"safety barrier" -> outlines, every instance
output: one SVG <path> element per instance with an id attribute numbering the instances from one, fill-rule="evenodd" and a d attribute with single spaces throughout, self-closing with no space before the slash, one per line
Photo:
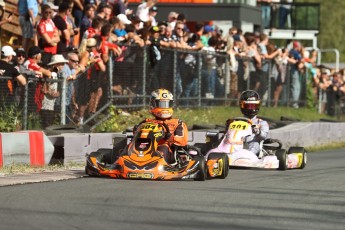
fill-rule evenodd
<path id="1" fill-rule="evenodd" d="M 21 163 L 28 164 L 32 166 L 40 166 L 47 165 L 50 161 L 53 155 L 54 147 L 52 143 L 42 131 L 21 131 L 23 132 L 4 133 L 0 133 L 0 167 L 8 165 Z"/>

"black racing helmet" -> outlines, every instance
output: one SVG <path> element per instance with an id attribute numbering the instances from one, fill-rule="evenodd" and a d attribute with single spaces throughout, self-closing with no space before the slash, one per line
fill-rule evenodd
<path id="1" fill-rule="evenodd" d="M 258 114 L 258 113 L 260 109 L 261 102 L 259 94 L 255 91 L 251 90 L 246 90 L 248 91 L 243 91 L 241 94 L 239 104 L 241 111 L 244 115 L 250 118 L 251 118 Z"/>

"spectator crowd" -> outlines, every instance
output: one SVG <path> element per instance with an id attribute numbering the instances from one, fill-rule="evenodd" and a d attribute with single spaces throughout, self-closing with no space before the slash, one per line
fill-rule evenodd
<path id="1" fill-rule="evenodd" d="M 268 35 L 258 32 L 242 32 L 240 28 L 232 27 L 225 33 L 218 28 L 208 23 L 197 22 L 193 28 L 188 27 L 186 15 L 175 12 L 168 13 L 166 21 L 157 21 L 155 18 L 158 12 L 157 0 L 146 0 L 133 11 L 127 8 L 127 0 L 110 0 L 106 1 L 90 0 L 59 0 L 44 2 L 40 0 L 18 0 L 19 20 L 23 36 L 22 47 L 14 50 L 9 46 L 1 47 L 0 76 L 9 76 L 16 80 L 11 86 L 5 81 L 0 81 L 2 95 L 21 95 L 22 87 L 28 83 L 30 100 L 35 102 L 35 110 L 40 113 L 42 129 L 54 123 L 54 115 L 61 104 L 61 100 L 65 100 L 67 121 L 83 124 L 85 117 L 89 117 L 99 109 L 104 90 L 104 86 L 108 84 L 106 67 L 112 53 L 115 57 L 116 70 L 122 74 L 114 74 L 115 78 L 112 85 L 113 92 L 117 95 L 134 94 L 138 92 L 143 83 L 134 77 L 129 76 L 134 63 L 122 61 L 128 59 L 129 47 L 149 48 L 149 78 L 147 79 L 148 91 L 161 87 L 170 89 L 175 83 L 177 98 L 202 96 L 207 99 L 211 99 L 222 96 L 237 101 L 241 92 L 249 87 L 259 92 L 264 102 L 268 100 L 268 81 L 274 79 L 273 106 L 277 107 L 282 100 L 283 86 L 289 82 L 290 98 L 291 106 L 297 109 L 300 105 L 300 97 L 304 90 L 301 76 L 308 76 L 306 81 L 312 95 L 313 103 L 317 104 L 321 96 L 324 111 L 334 116 L 334 103 L 336 99 L 343 99 L 345 94 L 344 77 L 341 73 L 330 73 L 316 66 L 317 51 L 307 52 L 299 41 L 291 41 L 285 47 L 277 48 L 269 39 Z M 169 77 L 173 72 L 164 64 L 172 60 L 168 50 L 184 50 L 178 57 L 176 76 Z M 66 81 L 66 94 L 62 97 L 61 85 L 56 80 L 58 79 Z M 229 73 L 224 73 L 224 62 L 230 66 Z M 30 78 L 49 80 L 30 83 Z M 198 66 L 201 66 L 201 83 L 198 77 Z M 230 82 L 223 81 L 226 74 L 230 76 Z M 199 95 L 198 84 L 205 86 Z M 197 56 L 198 52 L 202 54 L 201 64 Z M 144 58 L 137 54 L 135 58 Z"/>

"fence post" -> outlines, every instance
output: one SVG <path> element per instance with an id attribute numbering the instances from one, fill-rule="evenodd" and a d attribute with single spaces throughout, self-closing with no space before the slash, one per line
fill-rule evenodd
<path id="1" fill-rule="evenodd" d="M 273 73 L 272 72 L 272 60 L 268 61 L 268 87 L 267 91 L 268 89 L 267 96 L 267 102 L 266 106 L 269 107 L 271 107 L 271 91 L 272 86 L 271 81 Z M 265 61 L 267 61 L 266 59 Z"/>
<path id="2" fill-rule="evenodd" d="M 61 119 L 60 121 L 61 125 L 65 125 L 66 123 L 66 91 L 67 93 L 66 88 L 67 76 L 64 75 L 66 74 L 63 74 L 62 79 L 62 84 L 61 101 Z"/>
<path id="3" fill-rule="evenodd" d="M 229 65 L 230 59 L 230 55 L 226 55 L 225 60 L 225 80 L 224 82 L 225 86 L 224 101 L 224 105 L 228 103 L 227 102 L 228 97 L 229 96 L 226 96 L 231 94 L 230 89 L 230 84 L 231 78 Z M 231 101 L 230 102 L 231 104 Z"/>
<path id="4" fill-rule="evenodd" d="M 176 102 L 178 99 L 176 94 L 177 92 L 177 53 L 176 49 L 174 49 L 173 54 L 173 83 L 174 81 L 173 94 L 174 95 Z"/>
<path id="5" fill-rule="evenodd" d="M 108 71 L 109 87 L 109 99 L 112 100 L 113 100 L 113 88 L 112 90 L 113 82 L 113 60 L 114 62 L 113 57 L 113 53 L 111 50 L 109 54 L 108 67 Z"/>
<path id="6" fill-rule="evenodd" d="M 147 84 L 146 86 L 147 76 L 147 54 L 148 56 L 147 52 L 147 48 L 146 45 L 143 49 L 143 78 L 143 86 L 142 90 L 143 100 L 143 105 L 145 109 L 146 106 L 146 90 Z"/>
<path id="7" fill-rule="evenodd" d="M 202 78 L 202 59 L 201 54 L 202 53 L 198 52 L 198 57 L 197 55 L 198 61 L 198 105 L 200 108 L 201 104 L 201 99 L 202 95 L 201 94 Z"/>
<path id="8" fill-rule="evenodd" d="M 23 128 L 22 126 L 23 130 L 27 130 L 28 128 L 28 85 L 30 80 L 29 79 L 27 83 L 24 87 L 24 97 L 22 112 L 23 115 L 22 116 Z"/>

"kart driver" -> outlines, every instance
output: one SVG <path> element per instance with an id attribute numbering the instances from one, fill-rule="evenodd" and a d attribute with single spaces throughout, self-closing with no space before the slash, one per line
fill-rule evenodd
<path id="1" fill-rule="evenodd" d="M 156 90 L 151 93 L 150 106 L 150 110 L 151 114 L 155 117 L 154 119 L 150 118 L 145 119 L 144 122 L 165 123 L 168 127 L 170 131 L 170 135 L 167 135 L 163 142 L 164 143 L 159 143 L 157 150 L 162 154 L 164 158 L 167 163 L 172 164 L 176 162 L 175 155 L 174 157 L 173 150 L 174 146 L 186 146 L 188 139 L 188 129 L 186 124 L 180 119 L 172 118 L 173 112 L 173 102 L 174 102 L 172 93 L 166 89 L 161 88 Z"/>
<path id="2" fill-rule="evenodd" d="M 267 121 L 257 118 L 257 115 L 260 109 L 261 102 L 259 94 L 255 91 L 252 90 L 242 91 L 240 98 L 239 104 L 241 111 L 244 116 L 252 121 L 252 135 L 246 137 L 244 141 L 248 146 L 248 150 L 259 156 L 260 150 L 260 142 L 264 140 L 268 137 L 269 131 L 269 126 Z M 226 122 L 226 128 L 228 128 L 232 120 L 228 119 Z"/>

